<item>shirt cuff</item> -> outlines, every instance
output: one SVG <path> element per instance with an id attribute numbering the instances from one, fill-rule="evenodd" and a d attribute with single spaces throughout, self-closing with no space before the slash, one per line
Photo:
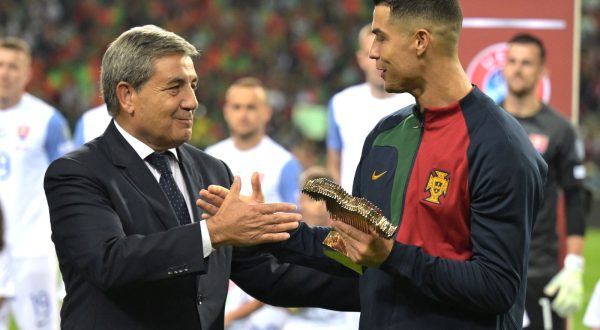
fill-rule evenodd
<path id="1" fill-rule="evenodd" d="M 207 226 L 206 221 L 202 220 L 204 221 L 199 221 L 201 230 L 202 241 L 203 255 L 205 259 L 207 257 L 215 250 L 212 245 L 209 232 Z"/>

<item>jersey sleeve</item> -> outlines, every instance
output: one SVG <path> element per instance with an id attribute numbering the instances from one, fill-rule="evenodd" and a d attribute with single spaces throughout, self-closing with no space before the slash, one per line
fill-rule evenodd
<path id="1" fill-rule="evenodd" d="M 296 159 L 292 158 L 284 165 L 280 174 L 279 183 L 279 192 L 283 202 L 297 204 L 299 196 L 299 178 L 302 171 L 302 168 L 300 164 Z"/>
<path id="2" fill-rule="evenodd" d="M 563 129 L 563 133 L 559 135 L 562 137 L 557 142 L 558 155 L 557 157 L 558 169 L 557 174 L 560 185 L 564 188 L 577 187 L 581 187 L 586 176 L 585 169 L 583 166 L 584 152 L 583 142 L 578 138 L 574 128 L 568 123 Z"/>
<path id="3" fill-rule="evenodd" d="M 338 151 L 342 150 L 342 141 L 340 133 L 338 124 L 335 119 L 333 101 L 330 101 L 328 109 L 328 125 L 326 143 L 327 149 L 330 149 Z"/>
<path id="4" fill-rule="evenodd" d="M 558 153 L 556 157 L 557 168 L 555 172 L 557 176 L 558 183 L 563 190 L 565 199 L 566 216 L 567 220 L 566 223 L 567 235 L 572 235 L 583 236 L 585 231 L 585 195 L 584 180 L 586 176 L 585 168 L 583 164 L 584 154 L 584 148 L 573 127 L 567 123 L 564 127 L 562 137 L 557 142 L 557 147 Z"/>
<path id="5" fill-rule="evenodd" d="M 69 128 L 66 120 L 57 110 L 52 116 L 48 122 L 44 146 L 49 162 L 54 160 L 73 149 L 73 145 L 70 136 Z"/>
<path id="6" fill-rule="evenodd" d="M 75 126 L 73 138 L 73 143 L 75 148 L 82 146 L 85 142 L 84 131 L 84 117 L 82 116 L 77 122 Z"/>
<path id="7" fill-rule="evenodd" d="M 596 328 L 600 327 L 600 280 L 598 280 L 591 298 L 590 298 L 584 317 L 583 322 L 585 326 L 590 327 L 596 327 Z"/>

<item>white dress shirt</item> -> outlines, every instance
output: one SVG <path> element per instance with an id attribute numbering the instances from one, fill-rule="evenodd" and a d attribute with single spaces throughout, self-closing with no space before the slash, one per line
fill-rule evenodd
<path id="1" fill-rule="evenodd" d="M 115 125 L 117 129 L 139 156 L 139 157 L 145 161 L 146 165 L 158 182 L 161 174 L 148 162 L 144 159 L 149 155 L 155 152 L 154 150 L 127 132 L 115 121 Z M 169 157 L 169 163 L 175 182 L 183 195 L 190 215 L 190 219 L 193 219 L 192 203 L 191 204 L 187 188 L 180 168 L 178 162 L 178 157 L 176 148 L 169 149 L 169 150 L 175 158 Z M 201 228 L 203 253 L 204 257 L 208 257 L 213 250 L 209 232 L 205 221 L 201 220 L 199 223 Z"/>

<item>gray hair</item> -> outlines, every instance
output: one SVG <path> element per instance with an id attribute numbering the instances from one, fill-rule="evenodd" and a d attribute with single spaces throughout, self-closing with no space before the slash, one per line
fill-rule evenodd
<path id="1" fill-rule="evenodd" d="M 119 113 L 120 109 L 116 94 L 116 88 L 119 82 L 127 82 L 138 92 L 154 73 L 154 59 L 174 54 L 183 54 L 193 57 L 199 54 L 198 50 L 183 38 L 174 33 L 153 25 L 146 25 L 132 28 L 122 34 L 110 44 L 102 59 L 101 76 L 101 91 L 105 102 L 110 113 L 113 117 Z"/>

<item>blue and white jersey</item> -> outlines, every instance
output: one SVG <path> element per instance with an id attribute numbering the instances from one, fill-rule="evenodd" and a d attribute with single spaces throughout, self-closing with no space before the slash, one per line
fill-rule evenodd
<path id="1" fill-rule="evenodd" d="M 348 192 L 352 191 L 354 175 L 359 162 L 364 141 L 367 135 L 382 118 L 408 105 L 416 103 L 413 96 L 407 93 L 395 94 L 383 99 L 375 98 L 372 94 L 368 83 L 364 83 L 346 88 L 333 96 L 329 104 L 328 117 L 327 148 L 340 152 L 340 176 L 341 186 Z"/>
<path id="2" fill-rule="evenodd" d="M 291 153 L 267 136 L 265 136 L 258 145 L 251 149 L 245 150 L 239 150 L 235 147 L 233 139 L 229 138 L 213 145 L 207 148 L 206 152 L 211 155 L 224 161 L 230 168 L 234 175 L 240 175 L 242 182 L 241 194 L 250 195 L 252 191 L 251 181 L 251 176 L 254 171 L 260 173 L 262 191 L 266 202 L 287 202 L 297 204 L 299 193 L 299 177 L 302 169 L 300 164 Z"/>
<path id="3" fill-rule="evenodd" d="M 103 134 L 112 118 L 109 114 L 107 109 L 106 104 L 102 104 L 83 113 L 83 114 L 76 124 L 73 138 L 75 147 L 78 147 L 91 140 Z"/>
<path id="4" fill-rule="evenodd" d="M 0 191 L 5 219 L 5 235 L 8 253 L 14 258 L 54 255 L 54 249 L 50 237 L 51 233 L 48 208 L 43 188 L 43 178 L 47 167 L 51 161 L 72 149 L 68 125 L 65 119 L 58 111 L 41 100 L 29 94 L 24 94 L 18 104 L 10 109 L 0 110 Z"/>

